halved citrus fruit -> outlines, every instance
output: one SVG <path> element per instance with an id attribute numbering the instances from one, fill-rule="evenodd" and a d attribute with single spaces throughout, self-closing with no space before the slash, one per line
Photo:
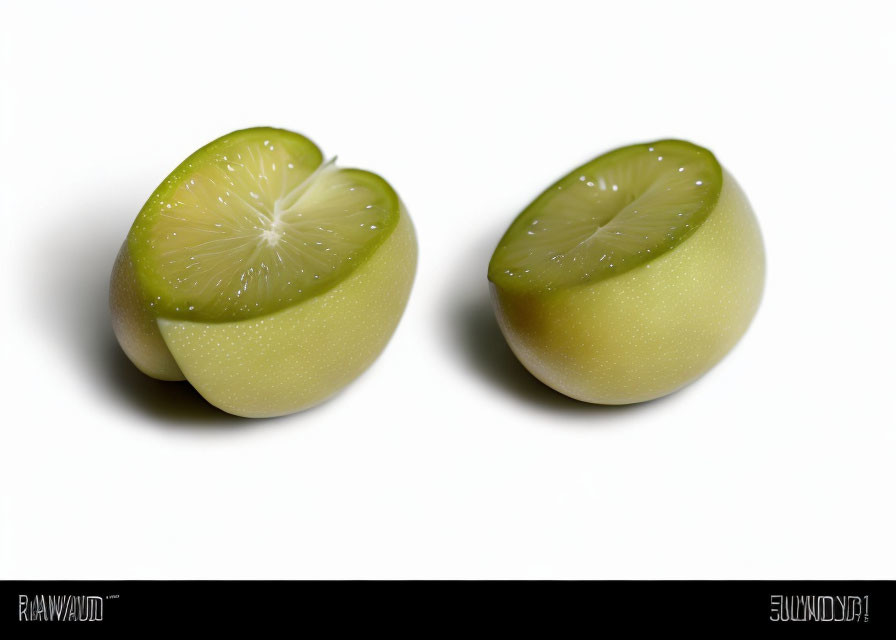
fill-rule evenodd
<path id="1" fill-rule="evenodd" d="M 396 326 L 408 298 L 416 263 L 416 242 L 410 220 L 393 188 L 378 175 L 325 162 L 319 149 L 303 135 L 279 129 L 257 128 L 234 132 L 210 143 L 186 159 L 155 191 L 137 217 L 115 265 L 111 292 L 113 325 L 122 347 L 135 364 L 149 375 L 165 379 L 188 379 L 212 404 L 237 415 L 267 416 L 293 412 L 320 402 L 362 372 L 380 352 Z"/>
<path id="2" fill-rule="evenodd" d="M 569 396 L 593 403 L 620 404 L 644 401 L 670 393 L 699 376 L 725 355 L 745 331 L 758 306 L 764 280 L 764 248 L 753 211 L 738 185 L 708 150 L 682 140 L 664 140 L 620 148 L 591 160 L 554 183 L 515 219 L 495 249 L 488 271 L 499 324 L 515 354 L 536 377 Z"/>

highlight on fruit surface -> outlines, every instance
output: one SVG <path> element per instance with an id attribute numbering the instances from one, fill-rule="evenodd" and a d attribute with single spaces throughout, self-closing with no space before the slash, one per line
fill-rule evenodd
<path id="1" fill-rule="evenodd" d="M 114 264 L 110 293 L 113 329 L 126 355 L 145 374 L 164 380 L 187 380 L 211 403 L 227 412 L 248 417 L 266 417 L 291 413 L 318 404 L 353 380 L 377 358 L 396 328 L 408 300 L 416 268 L 417 244 L 411 220 L 396 193 L 383 178 L 367 171 L 337 167 L 334 161 L 325 162 L 321 151 L 303 135 L 280 129 L 256 128 L 233 132 L 206 145 L 181 163 L 153 193 L 137 217 Z"/>
<path id="2" fill-rule="evenodd" d="M 672 393 L 705 373 L 729 351 L 746 331 L 759 305 L 765 278 L 764 248 L 755 214 L 740 187 L 709 150 L 681 140 L 664 140 L 620 148 L 595 158 L 554 183 L 515 219 L 498 244 L 489 266 L 488 277 L 498 324 L 514 354 L 533 375 L 552 388 L 575 399 L 598 404 L 625 404 L 647 401 Z"/>

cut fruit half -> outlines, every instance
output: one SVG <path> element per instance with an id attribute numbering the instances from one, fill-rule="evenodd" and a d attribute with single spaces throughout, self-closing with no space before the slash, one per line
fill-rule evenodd
<path id="1" fill-rule="evenodd" d="M 134 223 L 128 243 L 138 281 L 156 317 L 208 322 L 242 320 L 269 314 L 330 290 L 367 259 L 393 230 L 399 220 L 399 199 L 391 187 L 381 177 L 363 170 L 337 168 L 333 162 L 324 162 L 320 150 L 305 137 L 287 130 L 256 128 L 234 132 L 207 145 L 186 159 L 153 194 Z"/>
<path id="2" fill-rule="evenodd" d="M 501 240 L 491 260 L 488 277 L 497 322 L 513 353 L 536 378 L 567 396 L 590 403 L 625 404 L 648 401 L 674 392 L 701 376 L 729 352 L 748 327 L 760 302 L 764 279 L 764 250 L 757 220 L 742 189 L 708 150 L 684 141 L 666 140 L 624 147 L 598 157 L 553 184 L 516 218 Z"/>
<path id="3" fill-rule="evenodd" d="M 500 241 L 489 266 L 489 279 L 505 289 L 545 292 L 600 280 L 623 273 L 660 255 L 679 244 L 700 227 L 718 201 L 722 185 L 722 169 L 711 151 L 684 141 L 664 140 L 620 148 L 597 158 L 571 172 L 547 189 L 517 217 Z"/>
<path id="4" fill-rule="evenodd" d="M 160 380 L 186 380 L 210 403 L 229 413 L 249 417 L 270 417 L 300 411 L 325 401 L 355 379 L 375 361 L 393 335 L 407 304 L 416 271 L 417 243 L 409 213 L 385 179 L 364 170 L 336 168 L 309 139 L 283 129 L 257 128 L 233 132 L 206 145 L 181 163 L 154 192 L 138 215 L 115 262 L 109 289 L 112 328 L 124 352 L 141 371 Z"/>

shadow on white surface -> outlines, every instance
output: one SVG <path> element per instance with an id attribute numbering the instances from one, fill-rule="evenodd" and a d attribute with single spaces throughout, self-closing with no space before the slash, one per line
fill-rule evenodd
<path id="1" fill-rule="evenodd" d="M 252 421 L 223 412 L 204 400 L 198 392 L 187 382 L 167 382 L 154 379 L 140 372 L 130 361 L 119 346 L 107 322 L 104 328 L 102 343 L 96 345 L 100 352 L 97 356 L 100 366 L 96 367 L 96 374 L 110 393 L 142 414 L 168 424 L 218 424 L 229 428 L 250 425 Z"/>
<path id="2" fill-rule="evenodd" d="M 682 392 L 678 392 L 649 402 L 629 405 L 597 405 L 575 400 L 558 392 L 539 381 L 520 363 L 507 344 L 496 321 L 490 298 L 486 275 L 489 259 L 504 230 L 498 230 L 486 236 L 463 257 L 447 288 L 448 294 L 445 299 L 444 317 L 447 323 L 446 329 L 452 348 L 471 372 L 495 389 L 515 400 L 537 408 L 561 415 L 595 416 L 595 424 L 605 424 L 600 418 L 633 414 L 655 408 Z"/>

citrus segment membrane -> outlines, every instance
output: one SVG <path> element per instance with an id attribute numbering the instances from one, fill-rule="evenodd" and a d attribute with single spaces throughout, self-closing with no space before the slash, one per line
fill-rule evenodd
<path id="1" fill-rule="evenodd" d="M 274 312 L 321 293 L 337 284 L 377 248 L 394 228 L 400 215 L 397 195 L 382 178 L 366 171 L 338 168 L 333 161 L 324 163 L 320 151 L 307 138 L 291 132 L 265 128 L 239 131 L 211 143 L 186 160 L 151 197 L 136 220 L 131 240 L 136 272 L 156 316 L 214 322 L 246 319 Z"/>
<path id="2" fill-rule="evenodd" d="M 722 169 L 710 151 L 684 141 L 665 140 L 621 148 L 607 153 L 576 169 L 551 186 L 517 217 L 499 243 L 489 266 L 489 279 L 500 287 L 543 292 L 596 281 L 621 273 L 646 262 L 677 245 L 697 229 L 710 213 L 718 200 L 722 184 Z"/>

